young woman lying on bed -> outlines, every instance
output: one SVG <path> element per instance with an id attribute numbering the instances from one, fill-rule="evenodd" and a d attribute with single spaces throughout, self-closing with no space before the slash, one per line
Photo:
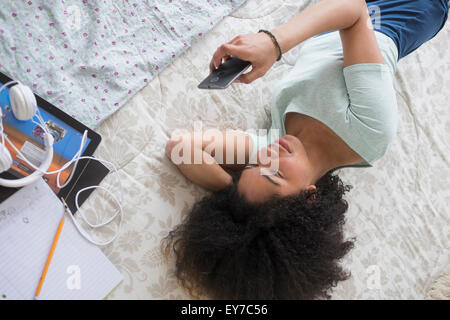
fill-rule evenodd
<path id="1" fill-rule="evenodd" d="M 393 78 L 397 61 L 434 36 L 444 25 L 448 12 L 448 0 L 422 1 L 383 0 L 373 1 L 351 0 L 323 0 L 305 10 L 288 22 L 271 31 L 284 53 L 304 41 L 294 68 L 274 87 L 271 131 L 278 129 L 282 138 L 274 140 L 272 136 L 263 137 L 232 130 L 223 132 L 223 138 L 206 138 L 202 133 L 188 134 L 167 143 L 166 153 L 172 160 L 185 152 L 192 153 L 188 160 L 176 165 L 189 180 L 215 192 L 196 204 L 183 223 L 170 233 L 163 243 L 168 255 L 173 249 L 176 254 L 176 274 L 183 286 L 193 294 L 219 299 L 309 299 L 329 296 L 330 289 L 349 275 L 337 263 L 354 245 L 343 237 L 344 214 L 348 206 L 342 195 L 350 189 L 332 171 L 344 167 L 368 167 L 385 154 L 396 133 L 397 109 Z M 269 34 L 261 33 L 240 35 L 216 49 L 210 65 L 211 71 L 231 56 L 252 62 L 252 71 L 238 78 L 241 83 L 249 83 L 264 75 L 279 57 L 279 50 Z M 375 31 L 367 7 L 377 13 L 374 17 Z M 192 165 L 195 153 L 201 156 L 201 163 Z M 226 156 L 219 164 L 214 157 L 220 153 Z M 233 178 L 228 169 L 238 172 Z M 246 143 L 234 143 L 239 139 Z M 243 164 L 236 159 L 245 159 Z M 263 170 L 270 167 L 278 170 Z"/>

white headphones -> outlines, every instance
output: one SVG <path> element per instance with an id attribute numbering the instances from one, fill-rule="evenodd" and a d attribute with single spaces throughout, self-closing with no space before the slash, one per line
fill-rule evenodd
<path id="1" fill-rule="evenodd" d="M 82 152 L 87 140 L 87 131 L 84 131 L 79 149 L 73 158 L 64 164 L 60 169 L 52 171 L 47 171 L 53 159 L 53 147 L 54 139 L 49 131 L 45 122 L 41 116 L 37 104 L 36 99 L 31 89 L 17 81 L 10 81 L 0 87 L 0 92 L 5 89 L 8 85 L 14 84 L 10 89 L 9 94 L 13 113 L 16 118 L 24 121 L 31 120 L 44 131 L 44 140 L 46 155 L 40 166 L 36 166 L 30 161 L 23 154 L 10 140 L 3 130 L 3 123 L 2 110 L 0 106 L 0 133 L 1 137 L 0 152 L 0 173 L 9 169 L 12 163 L 12 158 L 5 144 L 7 142 L 27 164 L 36 170 L 31 174 L 23 178 L 15 179 L 6 179 L 0 178 L 0 185 L 7 187 L 22 187 L 34 182 L 45 174 L 57 174 L 57 184 L 58 188 L 62 188 L 66 186 L 72 178 L 79 160 L 82 159 L 92 159 L 100 162 L 116 173 L 120 190 L 120 201 L 107 189 L 101 186 L 89 186 L 78 191 L 75 197 L 75 205 L 80 214 L 81 219 L 92 228 L 98 228 L 104 226 L 114 220 L 116 216 L 120 215 L 121 217 L 116 234 L 109 240 L 105 242 L 100 242 L 94 241 L 90 235 L 81 227 L 72 214 L 68 214 L 82 236 L 92 243 L 98 245 L 106 245 L 114 241 L 120 232 L 123 216 L 123 210 L 121 205 L 122 199 L 122 188 L 121 181 L 116 168 L 111 162 L 88 156 L 82 156 Z M 85 216 L 78 203 L 79 194 L 90 189 L 99 188 L 109 193 L 113 201 L 117 204 L 118 208 L 115 213 L 104 222 L 97 224 L 90 223 Z M 74 163 L 70 176 L 62 186 L 60 183 L 60 173 Z M 37 122 L 33 119 L 35 116 L 39 122 Z"/>
<path id="2" fill-rule="evenodd" d="M 8 179 L 0 178 L 0 186 L 18 188 L 32 183 L 43 176 L 44 172 L 49 168 L 53 158 L 53 146 L 54 138 L 49 132 L 43 120 L 38 113 L 36 98 L 30 88 L 17 81 L 11 81 L 0 87 L 0 92 L 10 84 L 15 84 L 10 89 L 9 95 L 10 95 L 11 106 L 14 116 L 19 120 L 32 120 L 35 114 L 40 123 L 38 124 L 44 131 L 44 142 L 46 154 L 44 159 L 39 167 L 39 170 L 36 170 L 31 174 L 25 177 L 18 179 Z M 2 112 L 0 107 L 0 133 L 1 137 L 0 154 L 0 173 L 8 170 L 12 164 L 12 158 L 5 144 L 5 140 L 12 144 L 4 133 L 3 129 Z"/>

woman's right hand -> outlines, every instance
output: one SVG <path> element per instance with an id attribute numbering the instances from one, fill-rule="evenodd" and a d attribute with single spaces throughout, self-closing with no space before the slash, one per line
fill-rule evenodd
<path id="1" fill-rule="evenodd" d="M 276 61 L 279 55 L 279 51 L 268 34 L 262 33 L 239 35 L 232 40 L 218 47 L 214 54 L 210 63 L 210 72 L 212 72 L 222 64 L 222 60 L 227 61 L 231 56 L 235 56 L 240 59 L 251 62 L 252 66 L 252 70 L 245 74 L 243 74 L 235 81 L 248 84 L 261 77 L 269 70 Z"/>

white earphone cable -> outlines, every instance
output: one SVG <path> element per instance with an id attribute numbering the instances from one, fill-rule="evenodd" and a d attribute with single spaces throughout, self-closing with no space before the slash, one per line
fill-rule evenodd
<path id="1" fill-rule="evenodd" d="M 98 161 L 103 164 L 107 164 L 111 166 L 117 178 L 119 186 L 120 194 L 120 199 L 118 200 L 112 192 L 108 189 L 104 187 L 99 185 L 86 187 L 81 189 L 76 193 L 75 198 L 75 205 L 79 213 L 81 219 L 88 225 L 93 229 L 99 228 L 104 226 L 108 224 L 112 221 L 118 216 L 120 216 L 120 218 L 116 233 L 110 240 L 103 242 L 98 242 L 93 240 L 91 236 L 88 235 L 86 231 L 81 228 L 73 215 L 70 215 L 76 227 L 81 234 L 89 241 L 97 245 L 102 246 L 106 245 L 114 241 L 120 233 L 122 222 L 124 218 L 122 205 L 123 197 L 121 180 L 118 174 L 117 168 L 111 162 L 93 157 L 89 156 L 82 156 L 77 160 L 84 159 L 90 159 Z M 114 202 L 117 204 L 117 208 L 114 214 L 103 222 L 96 224 L 91 223 L 86 217 L 83 210 L 80 208 L 78 199 L 80 194 L 85 191 L 92 189 L 97 189 L 101 189 L 109 194 Z"/>

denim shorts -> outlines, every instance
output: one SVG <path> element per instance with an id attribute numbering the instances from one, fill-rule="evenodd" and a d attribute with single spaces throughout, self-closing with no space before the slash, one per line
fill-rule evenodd
<path id="1" fill-rule="evenodd" d="M 447 20 L 449 8 L 449 0 L 366 0 L 368 8 L 375 30 L 389 36 L 396 44 L 398 51 L 398 60 L 409 54 L 418 48 L 424 43 L 434 37 L 443 27 Z"/>

